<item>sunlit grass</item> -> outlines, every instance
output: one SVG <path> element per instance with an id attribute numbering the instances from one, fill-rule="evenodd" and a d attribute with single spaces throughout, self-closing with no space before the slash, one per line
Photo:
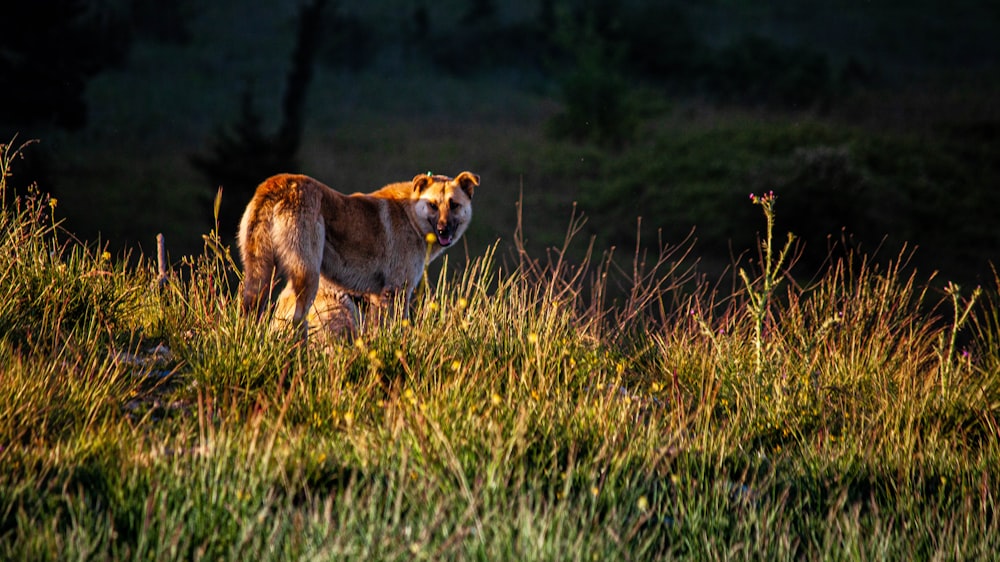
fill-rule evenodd
<path id="1" fill-rule="evenodd" d="M 883 266 L 854 255 L 807 285 L 787 276 L 776 252 L 730 294 L 692 282 L 684 249 L 662 248 L 655 260 L 637 256 L 628 272 L 604 258 L 572 263 L 564 246 L 537 260 L 520 245 L 504 257 L 497 246 L 457 267 L 455 254 L 417 295 L 408 318 L 367 326 L 355 339 L 315 337 L 313 343 L 240 316 L 232 292 L 239 273 L 210 234 L 205 253 L 174 266 L 168 284 L 158 285 L 151 267 L 135 266 L 70 238 L 58 225 L 58 205 L 39 194 L 3 208 L 0 347 L 0 559 L 442 559 L 867 558 L 987 557 L 1000 547 L 996 516 L 1000 456 L 997 286 L 936 291 L 906 268 L 907 254 Z M 766 220 L 781 220 L 780 199 L 764 208 Z M 573 215 L 566 238 L 579 233 L 579 218 Z"/>

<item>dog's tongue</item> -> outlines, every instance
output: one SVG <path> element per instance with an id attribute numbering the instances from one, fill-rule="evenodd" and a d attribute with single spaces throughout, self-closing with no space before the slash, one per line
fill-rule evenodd
<path id="1" fill-rule="evenodd" d="M 438 234 L 438 240 L 439 244 L 443 247 L 449 246 L 452 242 L 452 238 L 448 235 Z"/>

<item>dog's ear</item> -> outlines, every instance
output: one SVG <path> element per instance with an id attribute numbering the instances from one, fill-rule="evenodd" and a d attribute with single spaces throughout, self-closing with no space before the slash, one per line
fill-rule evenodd
<path id="1" fill-rule="evenodd" d="M 430 186 L 434 181 L 433 175 L 427 174 L 421 174 L 414 177 L 412 181 L 413 187 L 413 192 L 416 194 L 420 194 Z"/>
<path id="2" fill-rule="evenodd" d="M 455 181 L 471 199 L 473 197 L 474 189 L 475 187 L 480 185 L 480 176 L 468 171 L 464 171 L 455 178 Z"/>

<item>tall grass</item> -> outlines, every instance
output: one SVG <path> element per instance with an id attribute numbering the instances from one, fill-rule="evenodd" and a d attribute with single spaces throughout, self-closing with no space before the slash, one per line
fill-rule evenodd
<path id="1" fill-rule="evenodd" d="M 727 294 L 692 282 L 685 248 L 662 248 L 649 260 L 638 249 L 630 271 L 606 256 L 570 263 L 564 247 L 539 260 L 516 248 L 508 259 L 496 246 L 457 269 L 449 262 L 418 296 L 409 318 L 363 331 L 359 338 L 302 344 L 297 337 L 242 318 L 232 297 L 233 263 L 217 244 L 176 266 L 167 285 L 157 285 L 151 266 L 132 269 L 60 231 L 51 200 L 35 194 L 3 208 L 0 359 L 0 558 L 14 560 L 117 559 L 643 559 L 679 557 L 743 559 L 982 558 L 1000 547 L 996 522 L 1000 396 L 1000 322 L 995 289 L 937 294 L 906 267 L 906 254 L 889 266 L 875 266 L 862 256 L 847 257 L 814 284 L 799 285 L 776 260 L 746 271 L 746 284 Z M 566 238 L 579 232 L 580 218 L 573 216 Z"/>

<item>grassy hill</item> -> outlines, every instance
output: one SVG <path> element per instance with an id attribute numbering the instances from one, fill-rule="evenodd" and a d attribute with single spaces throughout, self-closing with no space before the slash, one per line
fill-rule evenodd
<path id="1" fill-rule="evenodd" d="M 770 226 L 785 220 L 767 194 L 743 203 L 757 215 L 763 239 L 760 266 L 745 269 L 731 290 L 691 281 L 683 249 L 638 259 L 625 271 L 599 259 L 568 263 L 558 251 L 541 260 L 524 253 L 501 261 L 493 248 L 466 261 L 457 253 L 421 293 L 409 318 L 366 330 L 355 340 L 318 338 L 305 347 L 292 335 L 240 317 L 230 284 L 235 268 L 210 235 L 204 252 L 175 265 L 162 285 L 148 257 L 134 256 L 138 267 L 70 237 L 59 225 L 63 201 L 39 194 L 9 203 L 0 212 L 0 556 L 10 560 L 121 559 L 451 559 L 870 558 L 989 557 L 1000 544 L 996 521 L 1000 457 L 1000 312 L 997 279 L 981 290 L 951 285 L 939 293 L 896 261 L 885 267 L 854 254 L 807 284 L 787 274 L 787 248 Z M 628 297 L 613 303 L 607 295 L 616 284 Z"/>

